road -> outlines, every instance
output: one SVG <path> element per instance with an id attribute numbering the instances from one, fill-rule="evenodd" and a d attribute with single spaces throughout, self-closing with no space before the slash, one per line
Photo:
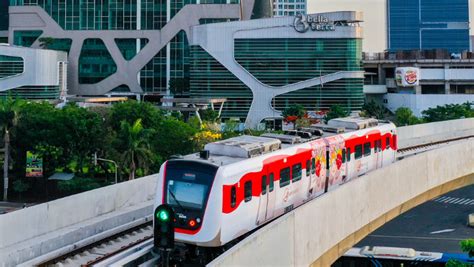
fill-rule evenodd
<path id="1" fill-rule="evenodd" d="M 474 184 L 451 192 L 427 202 L 401 215 L 383 226 L 358 243 L 355 247 L 370 246 L 408 247 L 420 251 L 426 251 L 450 253 L 462 253 L 459 245 L 459 241 L 469 238 L 474 238 L 474 228 L 467 227 L 467 217 L 469 213 L 474 213 Z"/>

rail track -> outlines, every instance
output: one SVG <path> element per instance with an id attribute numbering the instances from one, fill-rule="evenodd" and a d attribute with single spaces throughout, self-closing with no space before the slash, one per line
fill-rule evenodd
<path id="1" fill-rule="evenodd" d="M 474 135 L 468 135 L 470 136 L 466 136 L 449 139 L 441 141 L 427 143 L 409 147 L 403 148 L 398 150 L 398 158 L 402 158 L 406 156 L 413 155 L 426 151 L 438 148 L 445 145 L 455 142 L 459 141 L 463 141 L 467 139 L 474 138 Z"/>
<path id="2" fill-rule="evenodd" d="M 152 245 L 153 229 L 152 222 L 148 222 L 93 243 L 84 247 L 79 248 L 71 252 L 56 258 L 52 259 L 38 265 L 41 266 L 55 266 L 60 267 L 73 266 L 108 266 L 132 254 L 134 254 L 144 249 L 148 245 Z M 101 265 L 101 262 L 107 262 L 107 264 Z"/>

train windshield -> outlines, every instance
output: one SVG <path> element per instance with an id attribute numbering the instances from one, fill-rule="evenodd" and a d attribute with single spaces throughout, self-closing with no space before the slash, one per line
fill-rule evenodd
<path id="1" fill-rule="evenodd" d="M 177 160 L 175 161 L 169 161 L 166 168 L 166 202 L 172 206 L 182 210 L 203 210 L 205 207 L 210 189 L 218 167 L 197 162 Z"/>

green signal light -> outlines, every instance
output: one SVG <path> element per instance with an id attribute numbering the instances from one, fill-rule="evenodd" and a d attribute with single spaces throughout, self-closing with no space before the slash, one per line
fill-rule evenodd
<path id="1" fill-rule="evenodd" d="M 158 212 L 156 216 L 158 216 L 156 217 L 162 221 L 168 221 L 169 219 L 169 215 L 167 211 L 163 210 L 162 210 Z"/>

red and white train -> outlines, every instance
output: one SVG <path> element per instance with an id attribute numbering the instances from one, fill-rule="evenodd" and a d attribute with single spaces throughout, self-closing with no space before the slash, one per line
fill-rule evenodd
<path id="1" fill-rule="evenodd" d="M 219 247 L 268 222 L 300 205 L 365 173 L 390 164 L 395 161 L 397 146 L 396 128 L 394 124 L 371 119 L 351 118 L 330 120 L 327 126 L 316 126 L 306 129 L 323 135 L 316 138 L 304 132 L 306 138 L 295 144 L 284 144 L 299 141 L 297 136 L 268 134 L 261 137 L 241 136 L 213 143 L 207 144 L 203 152 L 168 160 L 161 167 L 157 185 L 157 196 L 154 207 L 166 203 L 172 206 L 176 214 L 175 231 L 176 241 L 203 247 Z M 330 129 L 333 133 L 325 132 Z"/>

